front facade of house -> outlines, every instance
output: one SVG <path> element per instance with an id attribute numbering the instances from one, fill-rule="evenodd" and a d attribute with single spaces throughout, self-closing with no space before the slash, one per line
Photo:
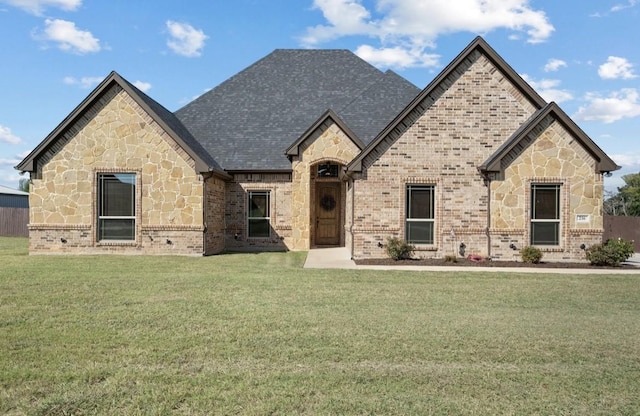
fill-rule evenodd
<path id="1" fill-rule="evenodd" d="M 17 168 L 31 174 L 30 253 L 214 254 L 226 250 L 304 250 L 320 246 L 347 246 L 355 259 L 385 257 L 384 244 L 388 237 L 398 237 L 414 244 L 420 257 L 441 257 L 448 254 L 477 254 L 511 261 L 525 245 L 539 246 L 549 260 L 582 260 L 585 247 L 602 241 L 602 174 L 619 168 L 555 103 L 546 103 L 482 38 L 476 38 L 422 92 L 390 71 L 382 73 L 347 51 L 276 51 L 173 114 L 113 72 Z"/>

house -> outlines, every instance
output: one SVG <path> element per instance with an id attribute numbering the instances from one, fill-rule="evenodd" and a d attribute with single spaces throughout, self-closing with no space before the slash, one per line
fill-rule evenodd
<path id="1" fill-rule="evenodd" d="M 103 253 L 212 254 L 227 250 L 304 250 L 318 246 L 348 246 L 354 258 L 385 257 L 383 245 L 388 237 L 399 237 L 415 245 L 419 257 L 438 257 L 462 251 L 510 261 L 522 246 L 536 245 L 545 251 L 545 259 L 568 260 L 584 259 L 583 247 L 602 241 L 603 174 L 620 168 L 554 103 L 546 103 L 480 36 L 474 40 L 422 91 L 391 71 L 381 72 L 346 50 L 277 50 L 172 114 L 114 71 L 15 168 L 31 175 L 30 253 Z"/>
<path id="2" fill-rule="evenodd" d="M 6 187 L 0 185 L 0 236 L 21 237 L 28 237 L 28 230 L 27 226 L 29 217 L 29 193 Z"/>

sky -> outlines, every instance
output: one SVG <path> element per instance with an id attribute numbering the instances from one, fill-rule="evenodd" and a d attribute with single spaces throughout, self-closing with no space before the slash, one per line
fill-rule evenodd
<path id="1" fill-rule="evenodd" d="M 22 177 L 13 167 L 42 141 L 113 69 L 168 109 L 174 111 L 278 48 L 348 49 L 381 70 L 393 70 L 422 89 L 479 34 L 547 101 L 555 101 L 622 168 L 604 181 L 609 193 L 624 185 L 623 175 L 640 171 L 640 0 L 592 0 L 570 1 L 544 0 L 111 0 L 0 0 L 0 185 L 17 188 Z"/>

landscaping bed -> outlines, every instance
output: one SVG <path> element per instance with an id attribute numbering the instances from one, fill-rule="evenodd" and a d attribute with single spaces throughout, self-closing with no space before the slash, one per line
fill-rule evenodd
<path id="1" fill-rule="evenodd" d="M 592 265 L 587 262 L 549 262 L 543 261 L 535 264 L 518 261 L 492 261 L 488 260 L 477 262 L 471 261 L 466 258 L 460 258 L 455 262 L 446 260 L 442 258 L 420 259 L 412 259 L 394 260 L 390 258 L 380 258 L 376 259 L 369 259 L 355 260 L 356 265 L 392 265 L 396 266 L 400 265 L 415 266 L 457 266 L 480 267 L 516 267 L 541 268 L 584 269 L 633 269 L 638 268 L 631 264 L 622 264 L 619 266 L 598 266 Z"/>

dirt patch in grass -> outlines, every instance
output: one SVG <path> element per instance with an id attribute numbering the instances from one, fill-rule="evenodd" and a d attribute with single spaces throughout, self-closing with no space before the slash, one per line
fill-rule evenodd
<path id="1" fill-rule="evenodd" d="M 488 260 L 476 262 L 470 260 L 466 258 L 458 258 L 456 262 L 448 261 L 444 259 L 414 259 L 394 260 L 390 258 L 380 258 L 378 259 L 369 259 L 355 260 L 356 265 L 392 265 L 396 266 L 400 265 L 417 266 L 457 266 L 480 267 L 512 267 L 545 268 L 580 269 L 636 269 L 640 270 L 640 268 L 630 264 L 622 264 L 616 267 L 608 266 L 595 266 L 585 262 L 581 263 L 577 262 L 542 262 L 535 264 L 513 261 L 492 261 Z"/>

